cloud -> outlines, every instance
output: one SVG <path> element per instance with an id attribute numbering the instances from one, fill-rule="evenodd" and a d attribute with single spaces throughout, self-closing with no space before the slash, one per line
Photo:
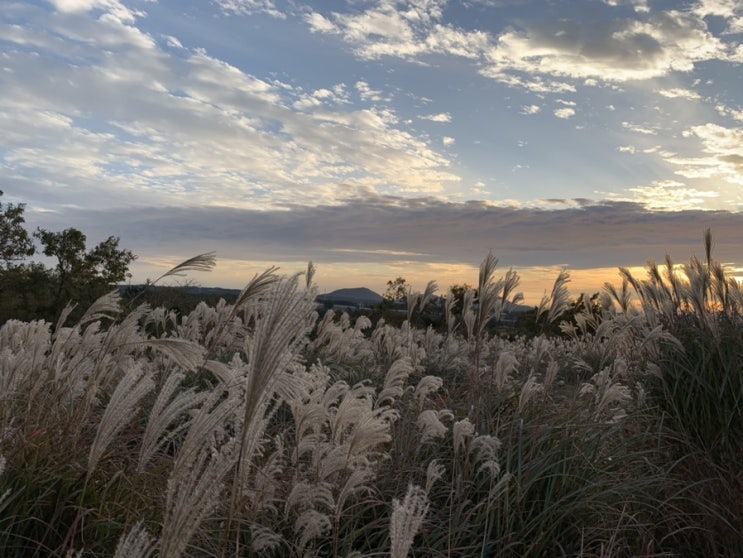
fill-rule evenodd
<path id="1" fill-rule="evenodd" d="M 4 184 L 12 181 L 29 200 L 60 197 L 54 191 L 64 192 L 68 202 L 105 208 L 114 200 L 133 205 L 145 198 L 154 205 L 173 202 L 262 208 L 333 202 L 340 193 L 358 188 L 400 188 L 401 192 L 424 194 L 440 192 L 461 179 L 448 169 L 450 161 L 434 147 L 441 144 L 402 128 L 393 110 L 374 107 L 360 109 L 348 106 L 344 84 L 327 85 L 310 91 L 258 78 L 201 50 L 169 47 L 173 40 L 163 36 L 163 45 L 134 27 L 82 11 L 72 17 L 28 5 L 17 6 L 18 19 L 32 21 L 18 34 L 5 38 L 9 55 L 4 59 L 3 94 L 0 103 L 0 177 Z M 88 3 L 83 5 L 116 10 L 118 3 Z M 357 86 L 372 101 L 377 92 Z"/>
<path id="2" fill-rule="evenodd" d="M 531 104 L 533 105 L 526 105 L 522 107 L 521 114 L 528 115 L 532 115 L 538 113 L 541 109 L 541 107 L 537 105 Z"/>
<path id="3" fill-rule="evenodd" d="M 696 92 L 691 90 L 680 88 L 674 88 L 672 89 L 663 89 L 658 91 L 659 94 L 665 97 L 670 98 L 680 98 L 688 100 L 698 100 L 702 97 Z"/>
<path id="4" fill-rule="evenodd" d="M 680 167 L 676 172 L 680 175 L 690 178 L 711 178 L 720 179 L 737 186 L 743 185 L 743 127 L 727 128 L 711 122 L 703 125 L 695 126 L 688 130 L 685 136 L 698 138 L 702 144 L 702 149 L 706 156 L 698 157 L 682 157 L 672 154 L 667 157 L 667 161 Z"/>
<path id="5" fill-rule="evenodd" d="M 633 145 L 629 145 L 627 146 L 618 146 L 617 151 L 624 153 L 636 154 L 636 149 Z"/>
<path id="6" fill-rule="evenodd" d="M 271 0 L 212 0 L 225 12 L 240 15 L 249 16 L 258 13 L 264 13 L 276 18 L 283 19 L 287 17 L 285 13 L 276 8 L 275 3 Z"/>
<path id="7" fill-rule="evenodd" d="M 449 123 L 453 120 L 450 113 L 437 113 L 439 114 L 423 115 L 418 117 L 421 119 L 428 120 L 433 122 L 442 123 Z"/>
<path id="8" fill-rule="evenodd" d="M 743 110 L 739 109 L 735 109 L 727 106 L 723 104 L 718 104 L 715 108 L 718 112 L 720 114 L 724 116 L 729 116 L 735 120 L 743 122 Z"/>
<path id="9" fill-rule="evenodd" d="M 485 68 L 480 70 L 480 74 L 494 79 L 509 87 L 525 89 L 534 94 L 544 94 L 573 93 L 576 89 L 574 85 L 560 81 L 552 80 L 546 80 L 539 76 L 533 77 L 523 77 L 518 75 L 508 74 L 504 74 L 500 72 L 493 73 L 490 69 Z"/>
<path id="10" fill-rule="evenodd" d="M 437 1 L 399 4 L 389 0 L 379 0 L 371 7 L 356 13 L 333 13 L 325 16 L 315 11 L 304 17 L 313 31 L 339 35 L 363 58 L 397 57 L 414 61 L 435 53 L 466 58 L 479 65 L 482 74 L 512 86 L 524 87 L 533 91 L 565 91 L 571 85 L 560 81 L 560 78 L 616 83 L 662 77 L 674 71 L 689 71 L 699 62 L 716 59 L 733 61 L 737 58 L 736 52 L 708 30 L 703 17 L 709 14 L 731 17 L 734 11 L 730 4 L 724 11 L 721 3 L 708 2 L 689 11 L 672 10 L 651 12 L 645 1 L 634 0 L 635 18 L 612 18 L 581 22 L 565 17 L 539 26 L 509 27 L 496 36 L 483 30 L 464 30 L 442 21 L 442 3 Z M 559 79 L 542 79 L 546 76 Z"/>
<path id="11" fill-rule="evenodd" d="M 125 246 L 146 258 L 187 257 L 202 251 L 217 250 L 220 258 L 279 263 L 311 260 L 322 265 L 369 263 L 387 264 L 403 259 L 410 268 L 419 265 L 477 265 L 492 248 L 504 266 L 567 266 L 572 269 L 641 265 L 649 258 L 661 260 L 667 252 L 679 261 L 702 250 L 702 232 L 709 226 L 715 236 L 716 258 L 741 264 L 740 246 L 743 241 L 743 214 L 720 211 L 696 211 L 656 212 L 637 202 L 592 202 L 585 200 L 564 200 L 538 208 L 497 206 L 483 202 L 448 203 L 430 198 L 405 198 L 366 194 L 348 198 L 343 204 L 298 207 L 287 211 L 272 210 L 264 211 L 217 207 L 146 207 L 114 209 L 96 212 L 74 208 L 64 215 L 40 214 L 31 205 L 27 209 L 28 224 L 54 229 L 75 223 L 93 239 L 117 233 Z M 678 185 L 660 184 L 656 188 L 679 189 Z M 184 247 L 183 238 L 191 241 Z"/>
<path id="12" fill-rule="evenodd" d="M 629 189 L 634 195 L 634 200 L 650 210 L 677 211 L 685 210 L 691 207 L 697 207 L 703 203 L 705 199 L 718 197 L 720 193 L 713 191 L 703 191 L 688 187 L 684 184 L 674 180 L 656 181 L 649 186 L 632 188 Z"/>
<path id="13" fill-rule="evenodd" d="M 105 12 L 109 18 L 114 18 L 120 22 L 133 23 L 137 17 L 143 16 L 144 12 L 130 9 L 125 6 L 118 0 L 49 0 L 57 11 L 64 13 L 79 14 L 95 10 L 101 10 Z"/>
<path id="14" fill-rule="evenodd" d="M 312 32 L 327 33 L 333 33 L 338 31 L 337 27 L 330 21 L 321 14 L 316 12 L 312 12 L 305 15 L 305 22 L 309 25 Z"/>
<path id="15" fill-rule="evenodd" d="M 512 29 L 501 34 L 495 45 L 487 54 L 488 66 L 484 73 L 498 79 L 506 79 L 514 71 L 578 79 L 592 78 L 607 82 L 623 82 L 631 80 L 645 80 L 666 75 L 671 71 L 690 71 L 697 62 L 712 59 L 727 59 L 732 55 L 726 46 L 708 31 L 702 20 L 687 13 L 675 11 L 653 13 L 637 19 L 613 20 L 607 23 L 590 23 L 562 19 L 542 27 L 532 27 L 522 30 Z"/>
<path id="16" fill-rule="evenodd" d="M 622 121 L 622 127 L 636 133 L 644 135 L 656 135 L 658 131 L 653 128 L 632 123 L 627 121 Z"/>
<path id="17" fill-rule="evenodd" d="M 371 88 L 370 84 L 364 81 L 357 81 L 355 86 L 362 100 L 366 101 L 379 102 L 384 100 L 382 96 L 382 92 Z"/>
<path id="18" fill-rule="evenodd" d="M 331 89 L 323 88 L 318 89 L 306 94 L 302 93 L 298 93 L 298 99 L 291 105 L 298 110 L 303 110 L 314 109 L 318 107 L 327 106 L 332 107 L 340 104 L 349 102 L 347 93 L 343 84 L 339 84 Z"/>
<path id="19" fill-rule="evenodd" d="M 410 2 L 401 6 L 391 0 L 380 0 L 372 7 L 357 13 L 344 13 L 334 12 L 326 16 L 315 11 L 308 14 L 304 17 L 313 32 L 339 35 L 352 46 L 359 57 L 373 59 L 390 56 L 412 60 L 425 55 L 444 54 L 477 60 L 490 42 L 488 34 L 480 31 L 468 31 L 441 23 L 444 3 L 436 0 L 428 2 Z"/>
<path id="20" fill-rule="evenodd" d="M 574 116 L 576 112 L 573 108 L 565 108 L 555 109 L 553 112 L 556 117 L 562 119 L 568 119 Z"/>
<path id="21" fill-rule="evenodd" d="M 704 17 L 710 15 L 726 18 L 734 17 L 736 13 L 742 11 L 740 4 L 737 0 L 699 0 L 693 9 L 700 17 Z"/>

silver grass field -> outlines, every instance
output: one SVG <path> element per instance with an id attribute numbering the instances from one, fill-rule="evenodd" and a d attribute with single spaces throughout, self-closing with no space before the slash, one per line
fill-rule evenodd
<path id="1" fill-rule="evenodd" d="M 561 273 L 536 309 L 535 320 L 545 333 L 528 338 L 495 335 L 489 327 L 509 303 L 520 300 L 518 275 L 510 269 L 500 276 L 492 253 L 482 261 L 476 290 L 466 293 L 460 309 L 447 296 L 443 331 L 416 327 L 416 319 L 438 288 L 430 282 L 422 293 L 408 292 L 406 317 L 401 326 L 330 312 L 317 318 L 312 264 L 305 273 L 285 278 L 273 268 L 251 279 L 234 304 L 200 305 L 186 316 L 136 303 L 125 309 L 116 292 L 102 297 L 74 324 L 64 312 L 57 323 L 8 321 L 0 330 L 0 556 L 235 557 L 628 557 L 743 556 L 743 290 L 727 269 L 713 259 L 710 233 L 705 235 L 706 260 L 648 265 L 645 279 L 622 270 L 622 286 L 605 285 L 596 310 L 587 302 L 571 324 L 559 320 L 569 305 L 567 272 Z M 168 273 L 210 268 L 214 255 L 200 255 Z M 547 326 L 557 325 L 562 335 L 547 335 Z"/>

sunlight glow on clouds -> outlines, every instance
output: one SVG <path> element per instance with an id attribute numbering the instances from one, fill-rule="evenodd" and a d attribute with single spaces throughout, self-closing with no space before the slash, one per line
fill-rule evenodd
<path id="1" fill-rule="evenodd" d="M 553 112 L 556 117 L 562 119 L 569 119 L 575 115 L 575 109 L 568 107 L 556 109 Z"/>
<path id="2" fill-rule="evenodd" d="M 548 2 L 409 0 L 338 0 L 328 4 L 301 0 L 221 0 L 172 4 L 140 0 L 56 0 L 0 3 L 0 179 L 8 201 L 25 203 L 36 226 L 61 228 L 77 222 L 103 235 L 116 234 L 152 265 L 179 251 L 222 249 L 235 269 L 241 260 L 299 262 L 305 257 L 356 273 L 392 272 L 409 263 L 446 277 L 477 265 L 490 247 L 501 247 L 502 262 L 528 269 L 566 265 L 576 269 L 635 263 L 684 237 L 683 247 L 695 246 L 704 226 L 717 225 L 732 241 L 740 241 L 743 174 L 743 96 L 739 77 L 743 54 L 743 3 L 733 0 L 623 0 Z"/>
<path id="3" fill-rule="evenodd" d="M 56 27 L 77 48 L 64 58 L 64 65 L 45 67 L 43 58 L 19 52 L 6 61 L 5 98 L 2 104 L 14 108 L 0 113 L 2 128 L 9 131 L 0 141 L 5 161 L 20 169 L 42 168 L 59 182 L 76 181 L 72 189 L 133 187 L 142 191 L 180 197 L 184 202 L 252 206 L 277 206 L 328 199 L 341 183 L 375 187 L 398 186 L 409 192 L 436 192 L 460 178 L 446 170 L 450 162 L 421 139 L 398 127 L 396 115 L 391 110 L 343 108 L 344 96 L 324 87 L 309 94 L 277 87 L 197 49 L 178 58 L 151 47 L 152 40 L 138 32 L 120 36 L 134 51 L 111 57 L 97 47 L 110 44 L 109 22 L 91 19 L 84 23 L 90 34 L 84 42 L 78 39 L 77 20 L 63 20 Z M 124 141 L 115 134 L 94 132 L 85 124 L 89 118 L 102 118 L 129 135 Z M 33 130 L 46 141 L 43 148 L 21 146 L 16 140 L 19 134 L 27 135 Z M 377 92 L 357 83 L 361 95 L 373 101 Z M 33 105 L 51 107 L 40 115 Z M 83 102 L 84 112 L 72 108 L 76 102 Z M 26 79 L 32 72 L 45 78 Z M 219 191 L 207 189 L 218 182 Z M 285 109 L 290 104 L 302 113 Z M 302 184 L 302 196 L 295 188 Z"/>
<path id="4" fill-rule="evenodd" d="M 447 123 L 451 122 L 452 118 L 451 119 L 451 114 L 447 113 L 439 113 L 437 114 L 425 115 L 418 117 L 422 119 L 440 123 Z"/>
<path id="5" fill-rule="evenodd" d="M 716 198 L 719 194 L 713 191 L 701 191 L 694 189 L 685 187 L 684 184 L 676 181 L 656 181 L 651 186 L 631 188 L 629 189 L 634 195 L 634 200 L 642 204 L 650 210 L 659 210 L 680 211 L 701 204 L 707 198 Z"/>
<path id="6" fill-rule="evenodd" d="M 692 177 L 697 176 L 716 177 L 732 184 L 743 185 L 743 127 L 729 128 L 710 123 L 693 127 L 688 131 L 688 135 L 697 137 L 702 141 L 703 151 L 710 154 L 706 157 L 682 158 L 673 157 L 668 160 L 683 167 L 676 172 L 683 176 Z"/>

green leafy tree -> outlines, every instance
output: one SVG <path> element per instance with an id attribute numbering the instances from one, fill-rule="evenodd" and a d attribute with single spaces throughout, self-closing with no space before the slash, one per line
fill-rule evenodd
<path id="1" fill-rule="evenodd" d="M 56 286 L 55 306 L 58 312 L 68 302 L 89 303 L 109 289 L 129 276 L 128 267 L 136 257 L 131 251 L 119 248 L 119 238 L 111 236 L 90 250 L 86 249 L 86 235 L 75 228 L 70 228 L 57 232 L 53 232 L 40 228 L 33 234 L 40 241 L 44 255 L 56 258 L 57 264 L 53 273 Z"/>
<path id="2" fill-rule="evenodd" d="M 398 277 L 395 279 L 387 282 L 387 288 L 383 296 L 385 300 L 393 303 L 400 301 L 405 300 L 409 287 L 404 277 Z"/>
<path id="3" fill-rule="evenodd" d="M 79 230 L 72 228 L 59 232 L 53 232 L 42 229 L 37 230 L 33 235 L 41 242 L 43 254 L 57 259 L 56 272 L 58 297 L 68 286 L 71 276 L 78 276 L 86 275 L 85 270 L 85 250 L 86 236 Z"/>
<path id="4" fill-rule="evenodd" d="M 8 269 L 34 254 L 35 250 L 32 240 L 24 227 L 25 220 L 24 216 L 25 204 L 4 204 L 0 203 L 0 264 L 4 269 Z M 0 197 L 4 193 L 0 191 Z"/>
<path id="5" fill-rule="evenodd" d="M 475 298 L 477 295 L 477 290 L 468 284 L 464 283 L 462 284 L 454 284 L 449 287 L 449 293 L 451 293 L 446 296 L 453 296 L 455 302 L 455 306 L 453 312 L 457 316 L 461 316 L 463 308 L 464 293 L 469 290 L 475 290 Z"/>
<path id="6" fill-rule="evenodd" d="M 137 258 L 131 251 L 119 248 L 119 237 L 110 236 L 90 250 L 86 248 L 86 235 L 73 227 L 59 232 L 53 232 L 40 228 L 31 236 L 25 228 L 25 204 L 0 204 L 0 324 L 11 318 L 26 320 L 42 318 L 53 322 L 67 303 L 77 303 L 80 312 L 96 299 L 130 276 L 129 265 Z M 51 270 L 40 263 L 24 261 L 36 252 L 33 237 L 41 243 L 41 252 L 46 256 L 56 258 L 57 265 Z"/>

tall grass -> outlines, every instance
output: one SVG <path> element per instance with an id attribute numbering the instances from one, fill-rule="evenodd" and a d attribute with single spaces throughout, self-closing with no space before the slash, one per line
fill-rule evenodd
<path id="1" fill-rule="evenodd" d="M 142 306 L 122 313 L 115 293 L 101 299 L 76 324 L 8 321 L 0 331 L 0 547 L 4 556 L 449 556 L 742 556 L 741 535 L 741 386 L 741 290 L 724 267 L 713 260 L 708 236 L 705 261 L 693 259 L 684 267 L 648 265 L 648 279 L 637 279 L 625 270 L 622 288 L 607 287 L 599 312 L 587 305 L 559 337 L 505 338 L 489 334 L 486 326 L 509 301 L 517 300 L 518 276 L 511 270 L 495 278 L 496 259 L 490 253 L 481 266 L 478 291 L 464 294 L 461 335 L 448 303 L 447 331 L 420 330 L 411 322 L 436 288 L 432 282 L 422 295 L 411 294 L 410 314 L 400 327 L 328 313 L 319 321 L 314 311 L 313 266 L 304 276 L 280 277 L 273 268 L 251 280 L 235 304 L 200 305 L 187 316 Z M 561 273 L 535 316 L 541 322 L 557 321 L 567 305 L 567 274 Z"/>
<path id="2" fill-rule="evenodd" d="M 679 537 L 690 551 L 702 551 L 707 555 L 743 555 L 743 475 L 740 468 L 740 458 L 743 453 L 743 306 L 743 291 L 740 284 L 723 264 L 714 260 L 712 234 L 708 229 L 704 235 L 704 260 L 693 257 L 685 265 L 677 266 L 667 257 L 663 271 L 653 262 L 648 263 L 646 280 L 635 279 L 626 269 L 622 272 L 641 302 L 643 314 L 673 335 L 679 345 L 663 345 L 658 358 L 659 372 L 648 378 L 647 387 L 663 418 L 664 437 L 671 458 L 680 460 L 675 474 L 687 481 L 691 495 L 689 513 L 698 517 L 699 529 L 691 529 Z"/>

